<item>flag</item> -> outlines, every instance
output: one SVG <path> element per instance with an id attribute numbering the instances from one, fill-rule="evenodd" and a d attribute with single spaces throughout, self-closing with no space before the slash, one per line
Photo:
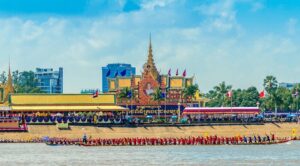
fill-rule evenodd
<path id="1" fill-rule="evenodd" d="M 106 76 L 107 78 L 110 74 L 111 72 L 110 68 L 106 74 Z"/>
<path id="2" fill-rule="evenodd" d="M 227 92 L 226 96 L 230 98 L 232 97 L 232 91 L 231 90 Z"/>
<path id="3" fill-rule="evenodd" d="M 126 69 L 124 69 L 121 73 L 120 72 L 121 76 L 125 76 L 126 74 Z"/>
<path id="4" fill-rule="evenodd" d="M 259 98 L 264 98 L 265 97 L 265 93 L 264 90 L 259 93 Z"/>
<path id="5" fill-rule="evenodd" d="M 161 93 L 161 98 L 165 98 L 166 96 L 166 94 L 165 93 Z"/>
<path id="6" fill-rule="evenodd" d="M 169 69 L 168 74 L 169 77 L 171 77 L 171 69 Z"/>
<path id="7" fill-rule="evenodd" d="M 93 98 L 94 98 L 98 97 L 99 93 L 99 91 L 97 89 L 93 94 Z"/>
<path id="8" fill-rule="evenodd" d="M 117 77 L 118 75 L 118 71 L 116 72 L 114 77 Z"/>
<path id="9" fill-rule="evenodd" d="M 176 76 L 178 76 L 178 68 L 176 71 Z"/>
<path id="10" fill-rule="evenodd" d="M 127 95 L 128 98 L 131 98 L 132 96 L 132 92 L 130 90 Z"/>
<path id="11" fill-rule="evenodd" d="M 183 73 L 183 77 L 187 76 L 186 75 L 186 68 Z"/>

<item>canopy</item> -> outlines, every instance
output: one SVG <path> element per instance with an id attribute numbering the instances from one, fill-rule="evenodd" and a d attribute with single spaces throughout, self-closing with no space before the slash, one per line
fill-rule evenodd
<path id="1" fill-rule="evenodd" d="M 259 114 L 260 110 L 258 107 L 188 107 L 184 109 L 183 114 L 183 115 L 204 114 Z"/>
<path id="2" fill-rule="evenodd" d="M 120 106 L 11 106 L 11 111 L 14 112 L 78 112 L 91 111 L 95 112 L 100 111 L 128 111 L 128 109 Z"/>

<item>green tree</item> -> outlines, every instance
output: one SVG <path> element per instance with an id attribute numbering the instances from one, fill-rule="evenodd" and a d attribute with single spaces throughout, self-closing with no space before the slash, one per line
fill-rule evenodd
<path id="1" fill-rule="evenodd" d="M 188 103 L 188 99 L 190 98 L 191 100 L 195 98 L 195 95 L 196 93 L 199 89 L 197 84 L 193 85 L 191 85 L 184 88 L 183 91 L 183 96 L 185 99 L 186 103 Z"/>
<path id="2" fill-rule="evenodd" d="M 159 88 L 156 88 L 154 92 L 154 93 L 151 94 L 151 100 L 157 102 L 159 106 L 158 111 L 158 117 L 160 117 L 160 111 L 161 101 L 165 100 L 164 99 L 162 92 Z"/>
<path id="3" fill-rule="evenodd" d="M 229 100 L 228 100 L 226 96 L 227 92 L 231 90 L 232 88 L 232 86 L 230 85 L 226 85 L 226 84 L 223 80 L 223 82 L 219 84 L 220 85 L 214 87 L 214 91 L 216 92 L 216 97 L 219 101 L 219 104 L 222 104 L 218 106 L 225 106 L 227 105 Z"/>
<path id="4" fill-rule="evenodd" d="M 256 88 L 257 87 L 249 87 L 249 88 L 242 90 L 241 89 L 233 90 L 233 106 L 246 107 L 253 107 L 257 106 L 257 102 L 259 101 L 259 94 Z"/>
<path id="5" fill-rule="evenodd" d="M 41 89 L 37 87 L 38 80 L 35 78 L 34 73 L 33 71 L 26 71 L 20 72 L 17 70 L 12 72 L 12 79 L 16 94 L 17 93 L 42 93 Z M 2 72 L 0 75 L 0 83 L 4 84 L 7 80 L 7 77 L 5 72 Z"/>
<path id="6" fill-rule="evenodd" d="M 269 103 L 265 106 L 269 106 L 268 107 L 273 109 L 274 108 L 276 113 L 277 111 L 278 105 L 279 105 L 281 101 L 280 100 L 280 96 L 279 98 L 278 93 L 276 93 L 278 87 L 278 83 L 276 77 L 270 75 L 268 76 L 264 79 L 264 83 L 263 84 L 264 88 L 268 94 L 267 100 L 266 98 L 265 102 Z M 270 105 L 274 105 L 274 107 L 273 107 Z"/>
<path id="7" fill-rule="evenodd" d="M 41 89 L 38 87 L 37 86 L 38 80 L 35 78 L 34 73 L 33 71 L 26 71 L 20 72 L 16 71 L 14 72 L 13 73 L 13 80 L 14 86 L 16 93 L 42 93 Z"/>
<path id="8" fill-rule="evenodd" d="M 0 75 L 0 82 L 1 84 L 5 84 L 7 80 L 7 76 L 5 71 L 3 71 Z"/>
<path id="9" fill-rule="evenodd" d="M 288 89 L 283 87 L 278 87 L 275 95 L 277 102 L 278 107 L 280 111 L 291 111 L 292 108 L 291 108 L 293 101 L 293 99 L 292 95 L 291 90 Z"/>
<path id="10" fill-rule="evenodd" d="M 292 93 L 293 98 L 292 103 L 292 109 L 298 111 L 300 107 L 299 106 L 300 101 L 299 97 L 300 93 L 300 84 L 296 84 L 292 89 L 291 93 Z"/>
<path id="11" fill-rule="evenodd" d="M 126 103 L 126 108 L 128 106 L 128 102 L 132 97 L 133 94 L 132 93 L 131 89 L 128 87 L 124 87 L 126 88 L 121 89 L 120 94 L 119 92 L 118 97 L 121 101 L 121 102 L 125 101 Z"/>

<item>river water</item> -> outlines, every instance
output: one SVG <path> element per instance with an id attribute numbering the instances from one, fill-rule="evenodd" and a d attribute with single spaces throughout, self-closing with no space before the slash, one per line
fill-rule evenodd
<path id="1" fill-rule="evenodd" d="M 90 147 L 68 146 L 48 146 L 44 144 L 0 144 L 0 166 L 15 165 L 82 165 L 86 166 L 93 165 L 137 165 L 141 166 L 156 165 L 300 165 L 300 141 L 276 145 L 232 145 L 210 146 L 165 146 L 117 147 Z"/>

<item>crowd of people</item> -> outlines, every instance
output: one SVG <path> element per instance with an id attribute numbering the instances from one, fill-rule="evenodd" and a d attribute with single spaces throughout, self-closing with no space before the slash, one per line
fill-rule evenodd
<path id="1" fill-rule="evenodd" d="M 78 124 L 82 123 L 87 124 L 132 124 L 155 123 L 183 123 L 187 124 L 208 123 L 248 123 L 269 122 L 268 116 L 257 115 L 253 117 L 254 116 L 220 115 L 211 115 L 185 116 L 179 117 L 180 121 L 178 121 L 177 115 L 170 115 L 166 116 L 162 115 L 161 116 L 155 115 L 128 115 L 124 113 L 117 112 L 117 113 L 108 112 L 104 113 L 100 112 L 76 112 L 54 113 L 41 113 L 37 112 L 35 113 L 13 114 L 7 114 L 6 117 L 19 119 L 20 122 L 24 122 L 28 124 L 32 124 L 55 123 L 74 123 Z M 281 117 L 280 121 L 290 122 L 290 119 L 286 118 L 283 121 Z M 299 118 L 295 116 L 293 119 Z"/>

